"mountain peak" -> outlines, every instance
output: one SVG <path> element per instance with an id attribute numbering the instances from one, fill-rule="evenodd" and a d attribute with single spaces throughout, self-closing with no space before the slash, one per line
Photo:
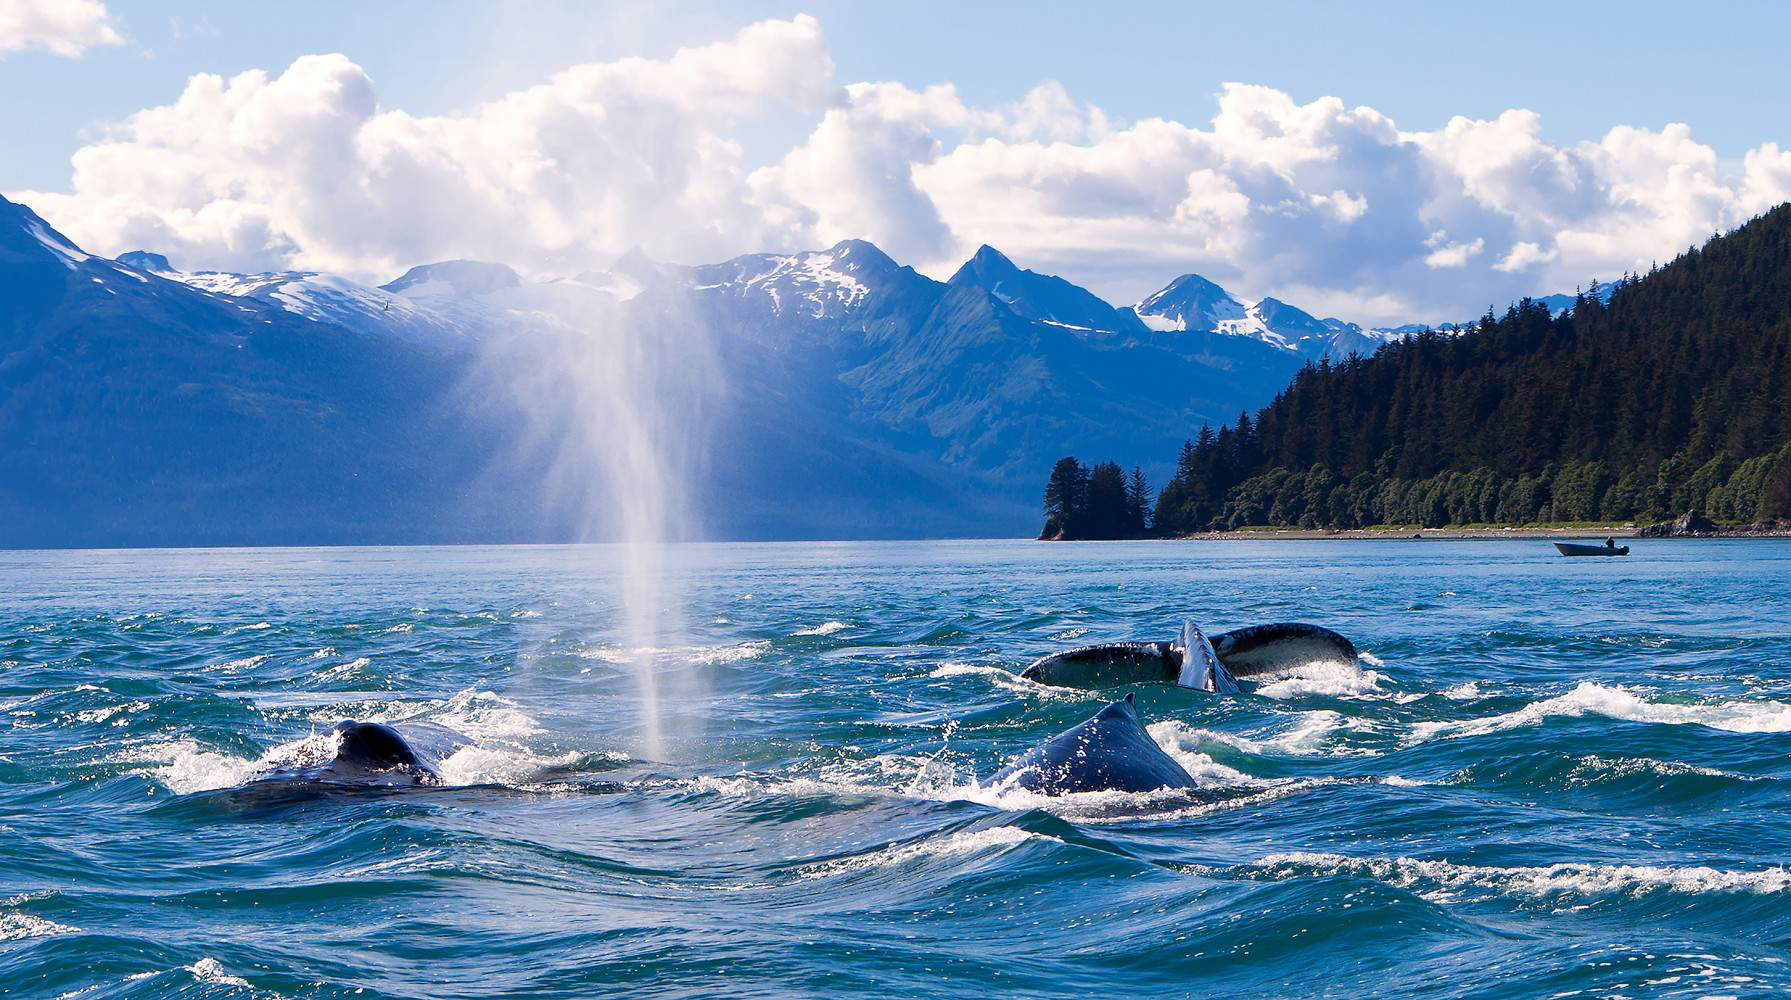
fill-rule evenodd
<path id="1" fill-rule="evenodd" d="M 142 271 L 158 274 L 175 274 L 179 271 L 172 266 L 168 258 L 164 255 L 147 251 L 138 250 L 125 253 L 116 258 L 117 263 Z"/>
<path id="2" fill-rule="evenodd" d="M 1019 268 L 1005 255 L 985 243 L 952 277 L 949 285 L 981 288 L 1026 319 L 1082 332 L 1139 332 L 1136 322 L 1090 292 L 1062 278 Z"/>
<path id="3" fill-rule="evenodd" d="M 89 255 L 52 227 L 28 207 L 0 197 L 0 261 L 12 263 L 57 263 L 72 269 L 79 262 L 91 259 Z"/>
<path id="4" fill-rule="evenodd" d="M 438 281 L 448 283 L 457 297 L 468 297 L 487 294 L 507 288 L 518 287 L 522 282 L 513 268 L 502 264 L 459 259 L 413 267 L 397 279 L 379 287 L 388 292 L 399 293 L 418 285 Z"/>
<path id="5" fill-rule="evenodd" d="M 1029 271 L 1022 271 L 1006 255 L 984 243 L 949 279 L 948 284 L 960 286 L 973 285 L 994 292 L 998 286 L 1018 280 L 1023 276 L 1044 277 Z"/>

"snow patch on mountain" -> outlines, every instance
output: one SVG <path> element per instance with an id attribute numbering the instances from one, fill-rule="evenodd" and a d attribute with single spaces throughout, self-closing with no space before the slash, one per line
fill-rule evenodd
<path id="1" fill-rule="evenodd" d="M 1343 358 L 1352 353 L 1371 354 L 1377 347 L 1407 336 L 1413 329 L 1368 329 L 1330 317 L 1322 320 L 1282 301 L 1267 297 L 1253 302 L 1238 299 L 1218 285 L 1196 274 L 1185 274 L 1131 308 L 1147 328 L 1158 333 L 1208 333 L 1252 339 L 1285 351 L 1314 358 L 1324 357 Z"/>
<path id="2" fill-rule="evenodd" d="M 75 268 L 77 264 L 94 259 L 40 219 L 34 215 L 27 221 L 27 229 L 32 236 L 71 270 Z"/>
<path id="3" fill-rule="evenodd" d="M 722 263 L 684 269 L 692 292 L 716 291 L 744 300 L 767 299 L 775 315 L 793 314 L 815 319 L 835 319 L 863 301 L 872 289 L 865 279 L 875 272 L 895 270 L 896 264 L 874 246 L 863 241 L 851 240 L 824 251 L 804 252 L 790 255 L 758 254 L 741 256 Z"/>

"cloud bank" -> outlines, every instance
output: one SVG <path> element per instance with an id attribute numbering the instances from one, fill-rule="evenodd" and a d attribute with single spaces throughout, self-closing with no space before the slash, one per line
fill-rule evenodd
<path id="1" fill-rule="evenodd" d="M 1328 97 L 1303 105 L 1273 88 L 1228 83 L 1206 128 L 1157 118 L 1117 124 L 1050 82 L 1007 106 L 971 107 L 947 83 L 918 90 L 893 82 L 836 83 L 821 24 L 805 16 L 750 25 L 730 40 L 650 59 L 581 65 L 458 116 L 420 117 L 380 106 L 372 79 L 344 55 L 305 56 L 278 75 L 194 76 L 175 104 L 143 110 L 73 157 L 72 193 L 13 192 L 82 244 L 102 253 L 159 249 L 184 266 L 248 270 L 301 267 L 383 280 L 416 263 L 461 256 L 504 261 L 543 275 L 604 266 L 637 244 L 658 259 L 702 263 L 745 252 L 821 247 L 847 237 L 867 238 L 926 272 L 946 274 L 982 243 L 1126 302 L 1194 270 L 1249 296 L 1273 295 L 1349 319 L 1442 321 L 1470 317 L 1521 295 L 1553 292 L 1650 266 L 1791 197 L 1791 153 L 1765 143 L 1729 170 L 1681 124 L 1658 130 L 1624 126 L 1568 148 L 1543 141 L 1537 114 L 1513 109 L 1488 122 L 1458 117 L 1434 132 L 1404 132 L 1384 114 Z M 814 129 L 776 162 L 750 169 L 738 140 L 766 112 L 810 114 Z"/>
<path id="2" fill-rule="evenodd" d="M 0 54 L 38 47 L 45 48 L 57 55 L 72 58 L 78 57 L 90 46 L 123 44 L 124 38 L 110 25 L 110 15 L 101 0 L 0 0 Z"/>

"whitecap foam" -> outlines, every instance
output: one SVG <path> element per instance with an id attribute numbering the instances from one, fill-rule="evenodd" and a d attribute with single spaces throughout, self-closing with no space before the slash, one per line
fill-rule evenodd
<path id="1" fill-rule="evenodd" d="M 957 771 L 926 773 L 936 763 L 933 759 L 888 755 L 831 768 L 819 777 L 702 777 L 674 783 L 692 794 L 714 794 L 729 798 L 845 796 L 901 797 L 940 802 L 972 802 L 1003 811 L 1043 811 L 1076 822 L 1093 825 L 1119 824 L 1142 819 L 1154 821 L 1183 819 L 1254 805 L 1317 787 L 1340 783 L 1340 779 L 1254 779 L 1216 763 L 1196 776 L 1196 787 L 1158 789 L 1144 792 L 1100 791 L 1047 795 L 1010 785 L 983 785 L 973 775 L 960 783 Z"/>
<path id="2" fill-rule="evenodd" d="M 830 635 L 850 627 L 847 623 L 839 621 L 829 621 L 817 626 L 792 633 L 796 636 L 823 636 Z"/>
<path id="3" fill-rule="evenodd" d="M 272 748 L 256 760 L 238 758 L 206 749 L 191 741 L 137 749 L 135 760 L 141 762 L 146 754 L 157 764 L 145 773 L 177 795 L 240 786 L 256 775 L 275 768 L 309 769 L 327 766 L 336 756 L 340 738 L 332 731 L 310 734 Z M 543 772 L 570 766 L 587 755 L 575 752 L 549 757 L 536 756 L 524 749 L 489 744 L 463 747 L 440 764 L 439 772 L 443 786 L 460 786 L 494 784 L 517 785 L 535 781 Z M 512 733 L 515 729 L 501 725 L 483 727 L 491 731 Z M 454 727 L 465 733 L 474 726 Z"/>
<path id="4" fill-rule="evenodd" d="M 442 708 L 438 717 L 430 719 L 482 742 L 497 740 L 511 742 L 543 732 L 536 720 L 517 703 L 491 692 L 469 688 L 456 693 Z"/>
<path id="5" fill-rule="evenodd" d="M 962 676 L 983 676 L 996 686 L 1009 691 L 1059 700 L 1076 701 L 1088 699 L 1088 693 L 1077 689 L 1046 685 L 1027 679 L 1008 669 L 991 665 L 949 662 L 931 670 L 927 677 L 941 679 Z"/>
<path id="6" fill-rule="evenodd" d="M 1385 662 L 1373 654 L 1365 651 L 1358 651 L 1357 655 L 1357 659 L 1374 667 L 1381 667 L 1385 666 Z"/>
<path id="7" fill-rule="evenodd" d="M 1368 728 L 1370 723 L 1350 718 L 1332 710 L 1314 710 L 1282 716 L 1286 728 L 1279 732 L 1251 736 L 1206 729 L 1190 729 L 1178 720 L 1154 723 L 1147 727 L 1160 746 L 1196 747 L 1206 742 L 1222 743 L 1255 756 L 1378 756 L 1379 750 L 1339 747 L 1333 737 L 1342 730 Z"/>
<path id="8" fill-rule="evenodd" d="M 326 678 L 337 678 L 358 672 L 371 665 L 371 660 L 366 657 L 358 657 L 350 661 L 332 666 L 320 672 L 316 675 L 319 679 Z"/>
<path id="9" fill-rule="evenodd" d="M 139 771 L 176 794 L 186 794 L 233 786 L 241 783 L 256 766 L 256 762 L 217 752 L 190 740 L 136 746 L 114 762 L 150 766 Z"/>
<path id="10" fill-rule="evenodd" d="M 205 671 L 235 672 L 254 668 L 259 666 L 269 658 L 269 654 L 260 654 L 252 656 L 223 662 L 204 667 Z"/>
<path id="11" fill-rule="evenodd" d="M 1263 681 L 1259 681 L 1255 693 L 1261 696 L 1278 699 L 1285 699 L 1310 696 L 1355 697 L 1379 694 L 1384 675 L 1372 670 L 1364 670 L 1354 664 L 1331 661 L 1320 661 L 1304 665 L 1294 670 L 1278 673 Z"/>
<path id="12" fill-rule="evenodd" d="M 1692 894 L 1735 893 L 1773 894 L 1791 891 L 1791 872 L 1782 867 L 1755 871 L 1727 871 L 1704 866 L 1678 867 L 1563 863 L 1545 866 L 1492 867 L 1456 864 L 1441 860 L 1427 861 L 1403 857 L 1394 859 L 1364 859 L 1324 853 L 1292 852 L 1268 855 L 1256 864 L 1261 874 L 1271 878 L 1292 877 L 1308 873 L 1368 878 L 1411 890 L 1436 901 L 1475 891 L 1532 898 L 1556 896 L 1597 897 L 1621 894 L 1640 895 L 1656 891 Z"/>
<path id="13" fill-rule="evenodd" d="M 215 959 L 206 957 L 185 968 L 200 982 L 225 984 L 246 987 L 250 984 L 244 979 L 228 974 L 221 964 Z"/>
<path id="14" fill-rule="evenodd" d="M 647 647 L 625 648 L 610 646 L 587 646 L 574 653 L 581 658 L 625 666 L 663 657 L 677 657 L 692 665 L 721 665 L 758 657 L 770 648 L 771 644 L 768 640 L 757 640 L 744 643 L 710 647 L 693 646 L 673 647 Z"/>
<path id="15" fill-rule="evenodd" d="M 461 749 L 440 764 L 441 783 L 450 786 L 489 785 L 521 785 L 536 781 L 544 771 L 567 767 L 589 756 L 575 751 L 553 757 L 539 757 L 526 752 L 487 747 L 469 746 Z"/>
<path id="16" fill-rule="evenodd" d="M 1584 680 L 1571 692 L 1527 705 L 1513 712 L 1474 720 L 1415 723 L 1412 730 L 1418 740 L 1477 736 L 1524 726 L 1537 725 L 1550 716 L 1570 717 L 1599 716 L 1614 719 L 1676 725 L 1695 724 L 1733 732 L 1791 732 L 1791 706 L 1779 701 L 1669 702 L 1648 701 L 1622 686 L 1607 686 Z"/>
<path id="17" fill-rule="evenodd" d="M 0 941 L 10 941 L 38 937 L 46 937 L 80 933 L 79 928 L 27 914 L 11 911 L 0 911 Z"/>
<path id="18" fill-rule="evenodd" d="M 918 860 L 931 861 L 977 854 L 994 849 L 1005 849 L 1030 840 L 1039 840 L 1061 843 L 1060 839 L 1011 827 L 1003 826 L 933 837 L 903 845 L 895 845 L 861 856 L 838 859 L 806 867 L 800 874 L 805 878 L 825 878 L 857 871 L 880 868 L 898 868 Z"/>
<path id="19" fill-rule="evenodd" d="M 971 787 L 958 789 L 956 795 L 938 797 L 972 801 L 1007 811 L 1038 810 L 1085 825 L 1114 825 L 1138 820 L 1175 821 L 1260 805 L 1292 794 L 1339 783 L 1339 779 L 1323 778 L 1319 779 L 1255 779 L 1246 785 L 1197 785 L 1191 788 L 1166 788 L 1143 792 L 1099 791 L 1046 795 L 1014 787 Z"/>
<path id="20" fill-rule="evenodd" d="M 1443 696 L 1449 699 L 1460 701 L 1476 700 L 1482 697 L 1479 681 L 1471 681 L 1445 688 L 1442 692 Z"/>
<path id="21" fill-rule="evenodd" d="M 113 725 L 122 726 L 129 720 L 114 718 L 118 715 L 141 711 L 149 707 L 148 702 L 134 701 L 126 704 L 85 710 L 76 713 L 74 717 L 77 721 L 96 724 L 111 721 Z"/>
<path id="22" fill-rule="evenodd" d="M 390 724 L 412 721 L 436 722 L 481 742 L 506 742 L 520 745 L 519 740 L 543 731 L 536 720 L 517 703 L 497 695 L 492 691 L 466 688 L 446 700 L 434 699 L 419 701 L 396 699 L 384 702 L 362 702 L 354 706 L 352 714 L 358 721 Z M 309 711 L 307 717 L 318 724 L 332 726 L 345 717 L 343 707 L 331 705 Z"/>

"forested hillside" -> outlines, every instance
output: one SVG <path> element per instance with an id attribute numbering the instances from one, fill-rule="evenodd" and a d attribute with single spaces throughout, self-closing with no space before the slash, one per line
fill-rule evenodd
<path id="1" fill-rule="evenodd" d="M 1791 514 L 1791 207 L 1780 207 L 1644 276 L 1625 276 L 1605 303 L 1589 292 L 1558 318 L 1528 299 L 1455 335 L 1430 332 L 1336 364 L 1307 365 L 1269 406 L 1227 428 L 1205 427 L 1184 447 L 1175 474 L 1156 500 L 1154 529 L 1172 533 L 1267 524 L 1346 528 L 1382 524 L 1448 524 L 1650 520 L 1696 508 L 1719 520 L 1746 521 Z"/>

